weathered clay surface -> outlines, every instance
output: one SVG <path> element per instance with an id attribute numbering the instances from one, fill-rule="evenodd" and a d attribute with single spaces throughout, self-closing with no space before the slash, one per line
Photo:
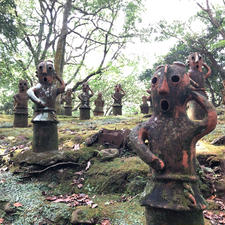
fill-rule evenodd
<path id="1" fill-rule="evenodd" d="M 103 109 L 104 105 L 104 101 L 102 97 L 102 93 L 100 92 L 99 91 L 97 99 L 95 101 L 94 100 L 95 108 L 93 112 L 95 116 L 102 116 L 104 115 L 104 111 Z"/>
<path id="2" fill-rule="evenodd" d="M 63 81 L 55 72 L 53 64 L 51 61 L 43 61 L 38 65 L 37 70 L 37 75 L 39 80 L 38 84 L 28 90 L 27 93 L 30 98 L 36 105 L 36 109 L 34 117 L 32 121 L 34 123 L 33 136 L 33 152 L 58 151 L 58 143 L 57 124 L 58 122 L 56 117 L 55 106 L 56 98 L 60 93 L 64 92 L 65 86 Z M 54 80 L 58 80 L 60 84 L 59 88 L 53 84 Z"/>
<path id="3" fill-rule="evenodd" d="M 16 127 L 27 127 L 28 125 L 28 101 L 29 99 L 27 94 L 28 84 L 26 80 L 20 80 L 18 85 L 19 89 L 19 93 L 13 96 L 14 100 L 14 122 L 13 126 Z"/>
<path id="4" fill-rule="evenodd" d="M 156 225 L 168 224 L 169 225 L 179 225 L 183 216 L 188 220 L 182 223 L 182 225 L 199 225 L 203 224 L 202 210 L 206 207 L 204 200 L 199 191 L 197 183 L 196 169 L 195 146 L 197 141 L 202 137 L 210 132 L 215 128 L 217 121 L 217 115 L 214 108 L 203 95 L 199 93 L 197 87 L 196 89 L 191 85 L 189 76 L 186 72 L 183 64 L 177 62 L 172 65 L 167 65 L 158 67 L 152 80 L 152 88 L 153 114 L 149 121 L 143 123 L 133 129 L 130 135 L 130 141 L 133 148 L 144 162 L 154 169 L 154 183 L 150 192 L 145 197 L 142 202 L 146 209 L 146 218 L 147 224 Z M 191 100 L 197 102 L 205 113 L 205 118 L 200 121 L 191 121 L 187 115 L 186 110 L 187 103 Z M 173 215 L 176 215 L 178 222 L 174 222 Z M 161 213 L 161 219 L 157 222 L 157 217 Z M 188 216 L 193 214 L 193 217 Z"/>

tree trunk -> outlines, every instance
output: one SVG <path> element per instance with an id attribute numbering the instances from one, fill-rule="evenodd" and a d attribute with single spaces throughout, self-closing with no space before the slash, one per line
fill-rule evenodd
<path id="1" fill-rule="evenodd" d="M 61 33 L 58 40 L 55 57 L 54 60 L 55 70 L 57 74 L 60 78 L 62 78 L 64 65 L 64 58 L 65 54 L 66 38 L 68 33 L 68 29 L 67 24 L 71 9 L 72 0 L 67 0 L 65 5 L 63 17 L 63 21 L 61 31 Z M 60 103 L 60 99 L 58 98 L 56 102 L 56 110 L 59 115 L 62 111 L 62 108 Z"/>

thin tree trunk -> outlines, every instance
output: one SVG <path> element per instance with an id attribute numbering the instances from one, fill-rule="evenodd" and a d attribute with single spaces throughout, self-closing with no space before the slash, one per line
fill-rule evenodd
<path id="1" fill-rule="evenodd" d="M 66 38 L 68 33 L 68 29 L 67 25 L 69 16 L 70 15 L 72 0 L 67 0 L 65 5 L 63 17 L 63 21 L 61 31 L 61 33 L 58 40 L 57 45 L 55 57 L 54 59 L 55 69 L 56 72 L 59 77 L 62 78 L 64 65 L 64 58 L 65 54 Z M 62 110 L 61 109 L 60 99 L 58 98 L 56 102 L 56 109 L 57 113 L 61 113 Z"/>

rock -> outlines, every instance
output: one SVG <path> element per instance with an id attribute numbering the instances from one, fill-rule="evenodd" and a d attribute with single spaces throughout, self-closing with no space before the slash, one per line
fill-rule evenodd
<path id="1" fill-rule="evenodd" d="M 122 148 L 125 146 L 126 146 L 128 140 L 128 136 L 130 132 L 130 130 L 129 129 L 121 130 L 114 130 L 102 129 L 95 134 L 88 138 L 85 142 L 87 146 L 90 146 L 94 144 L 95 143 L 97 143 L 106 147 L 117 148 Z"/>
<path id="2" fill-rule="evenodd" d="M 91 219 L 86 219 L 86 217 L 85 219 L 86 215 L 84 211 L 80 209 L 75 209 L 77 210 L 73 211 L 70 222 L 75 225 L 79 225 L 83 224 L 88 225 L 88 224 L 92 224 L 95 222 Z"/>
<path id="3" fill-rule="evenodd" d="M 119 150 L 115 148 L 110 148 L 108 149 L 104 149 L 99 152 L 99 154 L 101 158 L 102 161 L 105 161 L 113 159 L 117 157 L 118 155 L 119 157 Z"/>
<path id="4" fill-rule="evenodd" d="M 221 137 L 215 139 L 210 143 L 213 145 L 225 145 L 225 136 L 221 136 Z"/>

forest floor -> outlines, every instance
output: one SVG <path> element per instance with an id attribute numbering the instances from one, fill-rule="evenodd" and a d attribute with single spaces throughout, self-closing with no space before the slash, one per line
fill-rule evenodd
<path id="1" fill-rule="evenodd" d="M 116 158 L 103 160 L 101 152 L 105 147 L 101 145 L 95 145 L 88 147 L 85 144 L 86 139 L 103 128 L 112 130 L 131 129 L 141 122 L 149 120 L 142 115 L 124 116 L 95 117 L 87 121 L 81 121 L 77 118 L 63 116 L 59 116 L 58 132 L 59 142 L 59 152 L 57 156 L 51 154 L 40 157 L 29 156 L 32 148 L 32 124 L 29 117 L 29 128 L 12 128 L 13 116 L 5 115 L 0 115 L 0 224 L 31 225 L 66 225 L 72 224 L 121 225 L 141 225 L 145 224 L 144 208 L 140 206 L 140 199 L 151 174 L 147 165 L 129 149 L 121 148 Z M 197 155 L 204 174 L 201 183 L 201 189 L 208 203 L 208 208 L 204 211 L 205 225 L 225 224 L 224 199 L 222 199 L 224 192 L 220 190 L 224 183 L 218 182 L 222 179 L 221 168 L 221 163 L 224 159 L 225 146 L 215 146 L 210 143 L 215 139 L 225 134 L 225 112 L 219 110 L 218 123 L 216 129 L 197 143 Z"/>

